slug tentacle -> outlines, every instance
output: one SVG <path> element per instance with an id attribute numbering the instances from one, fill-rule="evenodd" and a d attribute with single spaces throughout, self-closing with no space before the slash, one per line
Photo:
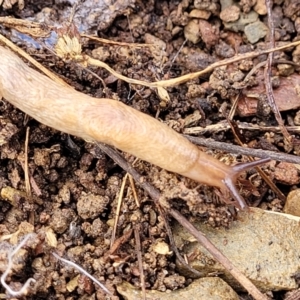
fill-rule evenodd
<path id="1" fill-rule="evenodd" d="M 231 167 L 233 173 L 238 174 L 244 171 L 251 169 L 251 168 L 259 166 L 266 163 L 270 161 L 270 158 L 262 158 L 264 159 L 260 159 L 260 160 L 243 163 L 240 163 L 236 165 L 232 166 Z"/>
<path id="2" fill-rule="evenodd" d="M 242 209 L 244 209 L 248 207 L 248 206 L 243 198 L 238 191 L 235 185 L 235 180 L 238 175 L 242 172 L 254 167 L 258 166 L 270 161 L 270 158 L 265 158 L 255 161 L 253 161 L 245 163 L 238 164 L 236 165 L 231 167 L 231 173 L 226 176 L 223 180 L 224 183 L 227 188 L 236 202 L 236 206 Z"/>

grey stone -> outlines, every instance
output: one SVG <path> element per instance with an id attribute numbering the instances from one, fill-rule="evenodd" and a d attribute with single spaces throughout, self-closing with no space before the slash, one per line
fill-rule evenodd
<path id="1" fill-rule="evenodd" d="M 221 8 L 221 10 L 223 10 L 228 7 L 233 5 L 235 2 L 232 0 L 220 0 Z"/>
<path id="2" fill-rule="evenodd" d="M 266 36 L 268 32 L 268 28 L 264 23 L 260 21 L 256 21 L 256 22 L 250 24 L 246 26 L 245 27 L 244 32 L 248 40 L 251 44 L 253 44 L 257 42 L 262 38 Z"/>
<path id="3" fill-rule="evenodd" d="M 207 277 L 196 280 L 186 288 L 169 292 L 161 292 L 153 290 L 146 291 L 146 296 L 147 300 L 188 300 L 192 299 L 203 300 L 239 300 L 238 296 L 229 285 L 225 283 L 222 279 L 214 277 Z M 136 288 L 126 282 L 125 282 L 117 287 L 118 292 L 123 296 L 125 300 L 142 300 L 143 296 L 141 290 L 141 289 Z"/>
<path id="4" fill-rule="evenodd" d="M 299 238 L 300 218 L 286 214 L 265 211 L 257 208 L 250 208 L 250 210 L 245 212 L 239 212 L 237 221 L 234 221 L 230 229 L 215 229 L 207 225 L 199 223 L 194 224 L 201 232 L 205 234 L 220 251 L 261 290 L 266 291 L 290 290 L 297 288 L 297 284 L 293 276 L 299 273 L 300 267 L 300 240 Z M 176 225 L 173 231 L 177 246 L 188 258 L 196 257 L 190 260 L 190 266 L 207 275 L 215 272 L 220 274 L 225 281 L 235 288 L 241 288 L 234 278 L 225 270 L 223 266 L 215 261 L 205 248 L 200 245 L 195 239 L 180 226 Z M 178 264 L 181 273 L 185 275 L 190 272 L 185 268 Z"/>
<path id="5" fill-rule="evenodd" d="M 228 23 L 224 22 L 224 24 L 225 28 L 236 32 L 240 31 L 244 31 L 245 26 L 252 23 L 256 22 L 258 19 L 258 14 L 254 11 L 250 11 L 249 13 L 245 14 L 241 14 L 239 19 L 237 21 Z"/>

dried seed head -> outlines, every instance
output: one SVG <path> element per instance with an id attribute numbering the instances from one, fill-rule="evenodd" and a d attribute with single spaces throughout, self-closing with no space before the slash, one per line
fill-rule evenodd
<path id="1" fill-rule="evenodd" d="M 81 44 L 80 41 L 80 35 L 76 27 L 72 22 L 71 24 L 65 27 L 63 27 L 57 30 L 59 37 L 55 47 L 56 54 L 60 57 L 65 60 L 71 60 L 80 61 L 83 59 L 81 54 L 82 50 Z"/>

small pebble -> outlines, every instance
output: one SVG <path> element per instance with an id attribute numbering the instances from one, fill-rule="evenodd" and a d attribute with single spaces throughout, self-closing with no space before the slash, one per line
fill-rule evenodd
<path id="1" fill-rule="evenodd" d="M 254 9 L 254 11 L 258 13 L 260 15 L 265 15 L 267 14 L 267 10 L 265 0 L 257 0 L 257 1 L 253 9 Z"/>
<path id="2" fill-rule="evenodd" d="M 242 31 L 244 31 L 246 25 L 256 22 L 258 19 L 258 14 L 254 11 L 250 11 L 249 13 L 245 14 L 241 14 L 239 19 L 237 21 L 233 22 L 227 22 L 229 23 L 224 22 L 224 24 L 225 28 L 235 32 Z"/>
<path id="3" fill-rule="evenodd" d="M 288 195 L 283 210 L 285 213 L 300 217 L 300 189 L 298 189 L 291 191 Z"/>
<path id="4" fill-rule="evenodd" d="M 208 20 L 211 15 L 211 12 L 204 10 L 197 9 L 193 9 L 189 14 L 189 17 L 193 18 L 202 19 Z"/>
<path id="5" fill-rule="evenodd" d="M 225 22 L 233 22 L 238 20 L 240 16 L 240 8 L 238 6 L 234 5 L 230 6 L 228 6 L 228 7 L 221 11 L 220 16 L 221 20 L 223 20 Z"/>
<path id="6" fill-rule="evenodd" d="M 189 22 L 184 28 L 184 34 L 185 38 L 195 44 L 197 44 L 200 40 L 200 33 L 199 24 L 197 20 L 194 19 L 190 21 Z"/>
<path id="7" fill-rule="evenodd" d="M 248 40 L 251 44 L 253 44 L 257 42 L 262 38 L 263 38 L 267 35 L 268 31 L 268 27 L 262 22 L 261 21 L 257 21 L 255 22 L 250 24 L 246 26 L 245 27 L 244 31 Z"/>
<path id="8" fill-rule="evenodd" d="M 288 64 L 278 64 L 277 67 L 278 71 L 278 75 L 287 77 L 294 73 L 294 67 L 292 65 Z"/>

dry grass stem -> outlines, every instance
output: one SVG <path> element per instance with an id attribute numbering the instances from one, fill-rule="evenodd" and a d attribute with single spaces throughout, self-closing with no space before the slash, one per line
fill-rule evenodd
<path id="1" fill-rule="evenodd" d="M 128 174 L 126 174 L 123 179 L 119 195 L 117 204 L 117 208 L 115 218 L 113 232 L 112 234 L 110 246 L 112 247 L 113 243 L 114 244 L 116 236 L 117 226 L 119 218 L 124 192 L 126 181 L 127 183 Z"/>
<path id="2" fill-rule="evenodd" d="M 130 184 L 133 194 L 137 207 L 140 207 L 140 202 L 138 197 L 137 194 L 135 186 L 134 181 L 131 175 L 129 175 L 129 180 Z"/>

